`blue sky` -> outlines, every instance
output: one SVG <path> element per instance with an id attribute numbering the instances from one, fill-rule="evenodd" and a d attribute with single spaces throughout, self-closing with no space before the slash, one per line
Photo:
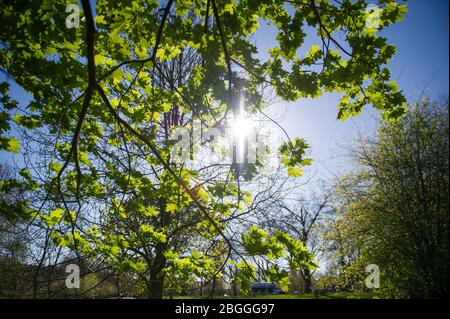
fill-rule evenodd
<path id="1" fill-rule="evenodd" d="M 449 38 L 448 0 L 411 0 L 408 4 L 408 13 L 403 21 L 384 30 L 381 34 L 397 47 L 397 54 L 389 65 L 394 80 L 398 81 L 400 87 L 404 92 L 409 102 L 414 102 L 423 93 L 431 97 L 436 98 L 443 94 L 448 94 L 449 80 Z M 318 178 L 327 179 L 349 168 L 345 163 L 345 159 L 341 156 L 344 152 L 342 146 L 351 146 L 358 129 L 369 135 L 376 128 L 378 112 L 368 107 L 358 116 L 344 122 L 336 120 L 339 96 L 335 94 L 327 94 L 316 100 L 306 99 L 292 103 L 281 103 L 273 106 L 271 114 L 285 113 L 281 123 L 291 137 L 298 136 L 305 138 L 312 146 L 312 156 L 315 162 L 310 169 Z M 274 32 L 264 26 L 265 30 L 257 35 L 258 46 L 265 49 L 273 45 Z M 317 43 L 317 39 L 309 38 L 305 41 L 305 47 Z"/>

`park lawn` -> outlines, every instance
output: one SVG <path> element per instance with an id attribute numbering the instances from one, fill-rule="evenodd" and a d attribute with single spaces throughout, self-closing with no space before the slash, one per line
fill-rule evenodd
<path id="1" fill-rule="evenodd" d="M 174 296 L 174 299 L 373 299 L 373 295 L 369 293 L 342 292 L 341 292 L 339 293 L 329 293 L 314 295 L 316 294 L 291 294 L 269 295 L 257 295 L 253 296 L 249 295 L 244 295 L 235 297 L 229 296 L 226 297 L 222 296 L 216 296 L 213 298 L 197 296 Z"/>

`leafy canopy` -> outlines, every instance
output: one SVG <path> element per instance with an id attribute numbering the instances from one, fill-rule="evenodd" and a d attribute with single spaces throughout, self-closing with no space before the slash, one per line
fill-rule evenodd
<path id="1" fill-rule="evenodd" d="M 365 105 L 373 105 L 388 119 L 396 119 L 404 113 L 405 98 L 390 77 L 386 64 L 394 55 L 396 48 L 376 33 L 403 18 L 406 8 L 393 1 L 379 1 L 380 15 L 377 28 L 367 26 L 369 15 L 366 1 L 355 1 L 207 0 L 162 1 L 100 0 L 95 2 L 95 12 L 90 1 L 82 0 L 80 28 L 67 28 L 65 8 L 73 1 L 6 1 L 1 6 L 0 66 L 30 96 L 30 102 L 21 106 L 12 98 L 8 81 L 0 84 L 0 149 L 17 153 L 24 144 L 12 134 L 14 128 L 20 130 L 25 137 L 36 136 L 34 143 L 41 143 L 53 152 L 50 157 L 42 157 L 45 179 L 27 189 L 39 189 L 48 195 L 34 210 L 45 224 L 53 229 L 52 237 L 56 243 L 89 256 L 103 254 L 123 270 L 142 271 L 163 261 L 179 274 L 199 273 L 199 268 L 209 269 L 213 263 L 210 257 L 177 250 L 175 255 L 166 254 L 178 247 L 180 238 L 195 233 L 195 242 L 219 237 L 229 244 L 224 231 L 229 225 L 222 220 L 251 205 L 252 197 L 234 184 L 238 181 L 226 171 L 221 173 L 223 177 L 200 182 L 200 172 L 172 162 L 169 134 L 173 126 L 179 125 L 191 128 L 194 120 L 200 120 L 204 127 L 222 126 L 234 108 L 234 96 L 244 88 L 249 112 L 256 113 L 264 108 L 263 87 L 269 86 L 281 100 L 294 101 L 304 97 L 317 97 L 327 92 L 338 92 L 342 95 L 336 115 L 340 120 L 359 113 Z M 247 254 L 267 254 L 276 259 L 287 254 L 292 267 L 313 267 L 312 257 L 301 244 L 280 233 L 271 236 L 252 228 L 243 238 Z M 301 176 L 303 167 L 312 161 L 303 157 L 308 146 L 304 140 L 297 138 L 280 146 L 281 159 L 291 176 Z M 252 36 L 266 23 L 275 28 L 277 35 L 273 47 L 264 53 L 253 43 Z M 255 274 L 250 264 L 236 263 L 243 282 Z M 314 30 L 318 42 L 308 49 L 303 47 L 307 30 Z M 100 217 L 105 224 L 97 228 L 85 215 L 87 210 L 94 210 L 89 216 Z M 274 267 L 273 276 L 286 275 Z M 29 175 L 20 183 L 32 184 Z"/>

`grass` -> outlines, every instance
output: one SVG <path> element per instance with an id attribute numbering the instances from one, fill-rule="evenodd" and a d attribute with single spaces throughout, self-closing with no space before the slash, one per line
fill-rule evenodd
<path id="1" fill-rule="evenodd" d="M 271 295 L 264 295 L 246 296 L 244 295 L 235 297 L 231 296 L 223 297 L 225 296 L 215 296 L 211 299 L 371 299 L 374 297 L 369 293 L 343 292 L 338 293 L 326 293 L 317 295 L 313 294 L 293 294 Z M 193 296 L 174 296 L 174 299 L 210 299 L 209 297 Z"/>

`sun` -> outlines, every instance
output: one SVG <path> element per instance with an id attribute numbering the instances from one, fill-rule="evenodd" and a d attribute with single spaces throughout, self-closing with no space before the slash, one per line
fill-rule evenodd
<path id="1" fill-rule="evenodd" d="M 245 163 L 248 150 L 248 143 L 254 130 L 254 124 L 252 120 L 247 117 L 244 110 L 240 110 L 240 111 L 235 117 L 232 122 L 231 129 L 231 133 L 233 141 L 233 145 L 235 145 L 235 158 L 237 163 Z"/>

